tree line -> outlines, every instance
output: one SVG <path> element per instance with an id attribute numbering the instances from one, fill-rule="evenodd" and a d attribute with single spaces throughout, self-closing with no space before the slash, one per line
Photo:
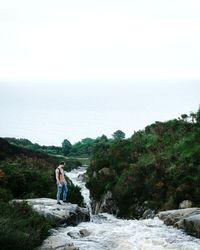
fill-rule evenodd
<path id="1" fill-rule="evenodd" d="M 52 146 L 42 146 L 37 143 L 32 143 L 30 140 L 21 138 L 22 139 L 13 138 L 11 138 L 7 137 L 3 139 L 7 140 L 10 143 L 14 145 L 15 145 L 29 149 L 46 153 L 54 155 L 61 155 L 71 157 L 77 157 L 75 156 L 82 157 L 90 157 L 90 154 L 91 156 L 94 145 L 96 144 L 100 141 L 105 139 L 108 140 L 108 139 L 105 135 L 101 135 L 103 136 L 98 137 L 95 139 L 89 138 L 85 138 L 78 142 L 72 145 L 70 141 L 68 139 L 64 139 L 61 145 L 61 146 L 62 147 L 50 145 Z M 125 139 L 125 134 L 122 130 L 118 130 L 113 133 L 112 138 L 109 139 L 110 141 L 121 139 Z"/>

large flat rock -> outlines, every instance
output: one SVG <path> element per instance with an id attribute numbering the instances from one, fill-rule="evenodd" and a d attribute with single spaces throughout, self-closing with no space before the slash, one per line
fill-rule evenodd
<path id="1" fill-rule="evenodd" d="M 62 205 L 58 205 L 56 201 L 57 200 L 46 198 L 34 198 L 36 199 L 15 200 L 12 201 L 15 202 L 27 202 L 33 209 L 34 210 L 48 218 L 56 221 L 57 224 L 61 224 L 65 223 L 68 225 L 73 225 L 75 226 L 84 221 L 89 221 L 90 217 L 88 209 L 80 207 L 76 204 L 66 203 L 62 203 Z"/>
<path id="2" fill-rule="evenodd" d="M 162 220 L 163 220 L 165 224 L 170 225 L 172 225 L 180 229 L 182 229 L 189 234 L 194 236 L 200 238 L 200 208 L 184 208 L 186 209 L 169 210 L 158 213 L 158 217 Z"/>

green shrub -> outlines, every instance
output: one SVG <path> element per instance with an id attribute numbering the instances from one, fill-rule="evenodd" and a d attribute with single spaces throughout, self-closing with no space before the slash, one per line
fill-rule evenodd
<path id="1" fill-rule="evenodd" d="M 44 239 L 49 235 L 49 229 L 55 225 L 53 222 L 49 221 L 44 217 L 35 212 L 25 203 L 15 203 L 11 204 L 0 202 L 0 242 L 1 250 L 29 250 L 34 249 L 41 244 Z"/>
<path id="2" fill-rule="evenodd" d="M 176 209 L 181 201 L 188 199 L 192 201 L 194 206 L 199 206 L 200 202 L 199 198 L 200 194 L 200 190 L 199 186 L 200 180 L 200 130 L 198 122 L 193 120 L 193 115 L 191 123 L 186 115 L 181 115 L 182 119 L 176 119 L 165 122 L 157 122 L 148 126 L 142 131 L 135 132 L 130 139 L 110 143 L 109 141 L 101 141 L 95 145 L 91 159 L 91 163 L 87 171 L 89 177 L 87 185 L 89 187 L 91 195 L 95 200 L 100 201 L 107 190 L 112 191 L 115 200 L 120 211 L 119 215 L 123 217 L 133 216 L 137 209 L 145 204 L 150 208 L 158 210 L 166 209 Z M 112 178 L 103 178 L 97 174 L 103 168 L 107 168 L 114 173 Z"/>

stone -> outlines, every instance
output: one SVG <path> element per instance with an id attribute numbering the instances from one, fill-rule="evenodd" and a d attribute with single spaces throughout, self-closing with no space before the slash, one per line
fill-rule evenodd
<path id="1" fill-rule="evenodd" d="M 58 205 L 56 201 L 56 200 L 48 198 L 34 198 L 36 199 L 16 200 L 11 201 L 14 202 L 27 202 L 27 204 L 31 206 L 35 211 L 44 216 L 55 221 L 57 225 L 66 223 L 67 225 L 71 225 L 75 226 L 82 222 L 89 221 L 90 217 L 88 209 L 79 207 L 77 204 L 65 203 L 60 202 L 63 205 Z"/>
<path id="2" fill-rule="evenodd" d="M 200 238 L 200 208 L 184 208 L 186 209 L 181 209 L 165 211 L 158 213 L 158 217 L 162 220 L 163 220 L 165 224 L 174 226 L 178 228 L 183 230 L 189 234 L 190 234 L 196 237 Z"/>
<path id="3" fill-rule="evenodd" d="M 200 239 L 200 214 L 193 214 L 193 215 L 186 217 L 188 218 L 183 219 L 183 225 L 182 229 L 183 229 L 189 233 L 190 234 L 196 237 L 199 237 Z"/>
<path id="4" fill-rule="evenodd" d="M 183 216 L 187 216 L 198 210 L 198 208 L 188 208 L 186 209 L 169 210 L 160 212 L 157 214 L 160 219 L 163 220 L 167 219 L 168 215 L 169 216 L 176 218 L 183 217 Z"/>
<path id="5" fill-rule="evenodd" d="M 182 201 L 179 205 L 179 208 L 182 209 L 187 208 L 191 208 L 192 206 L 192 201 L 188 200 L 186 200 Z"/>
<path id="6" fill-rule="evenodd" d="M 59 250 L 79 250 L 79 248 L 75 247 L 74 244 L 67 244 L 59 246 L 58 246 L 54 248 L 54 247 L 53 245 L 51 249 L 51 247 L 49 248 L 41 248 L 43 249 L 40 248 L 38 249 L 43 250 L 50 250 L 54 249 Z"/>
<path id="7" fill-rule="evenodd" d="M 80 234 L 76 232 L 71 231 L 73 232 L 69 231 L 71 232 L 69 232 L 66 234 L 72 238 L 72 239 L 76 239 L 80 238 Z"/>
<path id="8" fill-rule="evenodd" d="M 90 235 L 90 232 L 89 231 L 85 229 L 81 229 L 79 232 L 82 237 L 86 237 Z"/>
<path id="9" fill-rule="evenodd" d="M 113 196 L 111 191 L 107 191 L 103 196 L 102 201 L 100 204 L 99 210 L 98 212 L 102 213 L 106 212 L 107 213 L 113 214 L 117 214 L 119 210 L 116 205 L 115 200 L 114 202 Z"/>
<path id="10" fill-rule="evenodd" d="M 80 249 L 76 247 L 72 244 L 65 244 L 67 245 L 56 248 L 58 250 L 78 250 Z"/>
<path id="11" fill-rule="evenodd" d="M 99 170 L 98 173 L 100 174 L 104 174 L 105 176 L 109 176 L 111 173 L 109 168 L 103 168 Z"/>
<path id="12" fill-rule="evenodd" d="M 93 178 L 96 178 L 97 176 L 97 174 L 95 170 L 93 173 Z"/>
<path id="13" fill-rule="evenodd" d="M 145 211 L 142 216 L 142 219 L 153 219 L 155 216 L 155 211 L 150 209 L 149 209 L 145 210 Z"/>
<path id="14" fill-rule="evenodd" d="M 78 180 L 79 181 L 86 182 L 86 175 L 84 174 L 79 174 L 77 178 Z"/>

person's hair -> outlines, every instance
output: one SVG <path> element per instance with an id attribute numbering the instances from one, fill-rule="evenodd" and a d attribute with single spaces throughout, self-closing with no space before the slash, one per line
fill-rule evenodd
<path id="1" fill-rule="evenodd" d="M 62 161 L 61 160 L 60 165 L 64 165 L 65 163 L 66 162 Z"/>

